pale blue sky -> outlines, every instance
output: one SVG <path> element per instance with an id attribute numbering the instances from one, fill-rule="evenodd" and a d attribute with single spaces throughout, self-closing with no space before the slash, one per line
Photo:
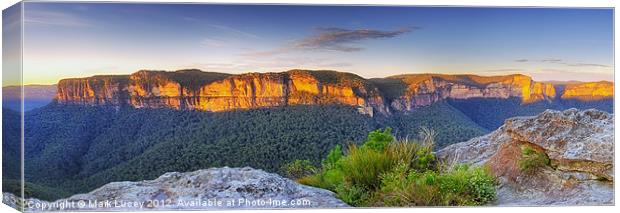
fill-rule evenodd
<path id="1" fill-rule="evenodd" d="M 42 3 L 26 2 L 25 9 L 24 81 L 28 84 L 52 84 L 63 78 L 91 76 L 97 74 L 128 74 L 140 69 L 172 70 L 190 68 L 229 73 L 262 72 L 277 72 L 293 69 L 328 69 L 355 73 L 367 78 L 409 73 L 467 73 L 483 75 L 498 75 L 520 73 L 532 76 L 537 80 L 578 80 L 585 81 L 606 80 L 613 81 L 613 18 L 612 9 L 488 8 L 373 7 L 351 6 L 275 6 L 171 4 L 61 3 Z"/>

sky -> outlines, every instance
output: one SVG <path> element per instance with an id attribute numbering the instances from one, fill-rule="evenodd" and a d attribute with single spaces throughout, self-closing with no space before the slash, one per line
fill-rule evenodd
<path id="1" fill-rule="evenodd" d="M 315 69 L 351 72 L 366 78 L 383 77 L 400 74 L 427 73 L 498 75 L 521 73 L 540 81 L 552 80 L 613 81 L 613 9 L 533 8 L 398 7 L 338 6 L 246 5 L 177 4 L 62 3 L 26 2 L 24 10 L 24 25 L 23 80 L 25 84 L 53 84 L 64 78 L 90 76 L 100 74 L 129 74 L 141 69 L 158 70 L 173 70 L 195 68 L 207 71 L 233 73 L 262 72 L 278 72 L 294 69 Z"/>

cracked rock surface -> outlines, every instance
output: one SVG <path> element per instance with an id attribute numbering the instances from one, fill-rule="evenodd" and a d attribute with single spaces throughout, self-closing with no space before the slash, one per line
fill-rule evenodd
<path id="1" fill-rule="evenodd" d="M 568 109 L 564 111 L 548 110 L 536 116 L 518 117 L 507 119 L 504 125 L 490 134 L 472 139 L 468 141 L 451 145 L 437 152 L 439 158 L 451 163 L 464 163 L 488 166 L 499 180 L 497 205 L 613 205 L 614 196 L 613 191 L 614 169 L 614 118 L 612 114 L 593 109 L 587 110 Z M 529 146 L 545 154 L 549 158 L 550 163 L 528 173 L 521 171 L 519 167 L 519 162 L 522 158 L 522 146 Z"/>

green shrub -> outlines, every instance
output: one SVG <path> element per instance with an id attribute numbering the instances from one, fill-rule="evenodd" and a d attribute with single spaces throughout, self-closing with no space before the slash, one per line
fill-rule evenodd
<path id="1" fill-rule="evenodd" d="M 308 160 L 295 160 L 295 161 L 287 163 L 282 166 L 282 170 L 283 172 L 287 177 L 296 179 L 316 173 L 317 169 L 317 168 L 313 166 L 311 162 Z"/>
<path id="2" fill-rule="evenodd" d="M 437 188 L 427 184 L 420 184 L 419 181 L 424 179 L 418 177 L 419 173 L 409 172 L 409 168 L 405 164 L 401 164 L 392 171 L 383 175 L 382 178 L 382 186 L 376 194 L 372 203 L 376 206 L 416 206 L 414 205 L 427 206 L 436 203 Z M 432 182 L 433 178 L 430 177 L 427 179 Z"/>
<path id="3" fill-rule="evenodd" d="M 378 151 L 374 149 L 362 147 L 357 147 L 355 144 L 348 147 L 348 155 L 342 160 L 342 169 L 346 180 L 355 185 L 370 189 L 376 189 L 380 184 L 380 175 L 391 170 L 394 165 L 392 157 L 386 154 L 385 151 Z"/>
<path id="4" fill-rule="evenodd" d="M 322 173 L 322 179 L 328 187 L 329 190 L 334 190 L 336 187 L 344 182 L 344 174 L 342 170 L 340 169 L 331 169 Z"/>
<path id="5" fill-rule="evenodd" d="M 472 205 L 483 205 L 492 202 L 496 199 L 496 193 L 495 186 L 497 183 L 493 175 L 487 168 L 481 167 L 475 167 L 469 169 L 467 190 L 473 202 Z"/>
<path id="6" fill-rule="evenodd" d="M 483 205 L 493 201 L 496 195 L 495 188 L 495 180 L 489 171 L 481 167 L 471 167 L 467 165 L 458 165 L 453 169 L 444 173 L 439 176 L 440 191 L 442 194 L 442 205 Z"/>
<path id="7" fill-rule="evenodd" d="M 483 205 L 492 202 L 495 198 L 495 181 L 488 171 L 480 167 L 472 167 L 465 165 L 459 165 L 449 168 L 440 168 L 432 151 L 435 135 L 433 131 L 426 129 L 422 132 L 420 141 L 401 140 L 397 142 L 391 135 L 391 129 L 377 130 L 369 133 L 368 139 L 360 146 L 352 144 L 348 148 L 345 156 L 339 146 L 334 147 L 322 163 L 322 167 L 316 174 L 303 177 L 298 179 L 299 183 L 327 189 L 335 192 L 338 198 L 353 206 L 440 206 L 463 205 Z"/>
<path id="8" fill-rule="evenodd" d="M 322 163 L 323 168 L 327 168 L 327 169 L 335 167 L 338 162 L 342 157 L 343 155 L 342 150 L 340 145 L 336 145 L 335 147 L 330 150 L 326 158 L 326 159 L 323 160 Z"/>
<path id="9" fill-rule="evenodd" d="M 532 147 L 528 145 L 521 145 L 521 158 L 519 161 L 519 167 L 522 172 L 528 173 L 532 173 L 540 168 L 550 165 L 550 160 L 546 154 L 543 151 L 537 150 Z"/>
<path id="10" fill-rule="evenodd" d="M 465 205 L 483 205 L 493 201 L 495 198 L 495 179 L 480 167 L 471 168 L 463 165 L 454 168 L 453 170 L 442 173 L 435 171 L 427 171 L 423 172 L 411 171 L 407 172 L 406 167 L 399 167 L 393 171 L 383 176 L 382 182 L 382 186 L 378 193 L 378 205 L 393 206 L 442 206 Z"/>
<path id="11" fill-rule="evenodd" d="M 328 186 L 326 185 L 324 181 L 322 181 L 322 177 L 319 172 L 318 174 L 311 175 L 302 177 L 296 180 L 297 182 L 301 184 L 315 187 L 320 188 L 327 189 L 329 190 Z"/>
<path id="12" fill-rule="evenodd" d="M 333 191 L 341 184 L 343 183 L 344 179 L 344 175 L 341 169 L 328 169 L 330 170 L 325 170 L 312 175 L 305 176 L 298 179 L 296 181 L 302 184 L 320 188 L 327 189 Z"/>
<path id="13" fill-rule="evenodd" d="M 342 200 L 344 202 L 352 206 L 365 206 L 368 199 L 370 195 L 370 191 L 369 190 L 359 186 L 348 183 L 345 182 L 345 183 L 338 185 L 335 190 L 337 197 L 338 198 Z"/>
<path id="14" fill-rule="evenodd" d="M 380 129 L 373 131 L 369 133 L 367 139 L 363 145 L 362 144 L 362 148 L 366 148 L 371 149 L 377 151 L 384 151 L 388 144 L 395 140 L 391 133 L 392 129 L 390 128 L 385 128 L 383 131 Z"/>

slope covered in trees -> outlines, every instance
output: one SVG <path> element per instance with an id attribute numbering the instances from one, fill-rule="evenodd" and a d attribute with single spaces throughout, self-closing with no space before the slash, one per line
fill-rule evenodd
<path id="1" fill-rule="evenodd" d="M 138 109 L 130 107 L 101 107 L 53 104 L 26 112 L 24 119 L 26 189 L 27 195 L 44 199 L 54 199 L 67 195 L 89 191 L 104 184 L 115 181 L 153 179 L 166 172 L 177 171 L 182 172 L 214 167 L 228 166 L 232 167 L 249 166 L 271 172 L 280 172 L 283 165 L 296 159 L 307 159 L 313 166 L 318 166 L 329 150 L 338 145 L 360 144 L 369 132 L 376 129 L 391 127 L 396 138 L 415 138 L 422 129 L 427 128 L 436 131 L 435 149 L 482 135 L 498 127 L 506 118 L 523 115 L 533 115 L 548 109 L 562 109 L 570 107 L 587 108 L 594 107 L 605 110 L 613 110 L 612 102 L 542 102 L 523 104 L 517 99 L 479 99 L 457 100 L 450 99 L 406 112 L 393 112 L 389 115 L 377 115 L 373 117 L 359 113 L 355 107 L 340 105 L 305 105 L 219 112 L 166 109 Z M 4 108 L 3 161 L 5 180 L 4 190 L 19 190 L 19 153 L 19 113 Z"/>
<path id="2" fill-rule="evenodd" d="M 523 103 L 517 98 L 499 99 L 501 98 L 471 98 L 469 99 L 448 99 L 448 103 L 483 128 L 490 130 L 494 130 L 503 124 L 506 119 L 518 116 L 529 116 L 539 114 L 547 109 L 562 110 L 571 108 L 584 109 L 594 108 L 613 113 L 613 99 L 599 100 L 595 101 L 565 100 L 557 99 L 551 102 L 545 101 L 530 103 Z"/>
<path id="3" fill-rule="evenodd" d="M 54 200 L 58 196 L 89 191 L 106 183 L 114 181 L 151 179 L 170 171 L 189 171 L 212 167 L 231 166 L 249 166 L 279 173 L 282 165 L 295 159 L 308 159 L 316 166 L 333 146 L 361 142 L 370 131 L 388 126 L 393 128 L 399 137 L 415 136 L 422 127 L 432 128 L 445 135 L 438 139 L 438 146 L 463 141 L 486 132 L 457 110 L 443 102 L 412 113 L 388 117 L 371 117 L 358 113 L 355 107 L 336 105 L 315 105 L 256 109 L 214 113 L 188 110 L 119 108 L 60 105 L 53 104 L 27 112 L 25 116 L 25 136 L 26 178 L 31 196 Z M 5 138 L 5 144 L 19 144 L 19 137 Z M 49 193 L 58 189 L 64 193 Z"/>

